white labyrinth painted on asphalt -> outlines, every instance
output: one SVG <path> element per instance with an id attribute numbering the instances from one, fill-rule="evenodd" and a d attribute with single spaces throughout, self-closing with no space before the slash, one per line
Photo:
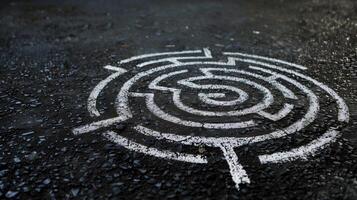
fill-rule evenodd
<path id="1" fill-rule="evenodd" d="M 92 132 L 101 132 L 104 137 L 128 149 L 156 157 L 194 163 L 208 163 L 206 156 L 199 153 L 183 153 L 144 144 L 136 139 L 141 138 L 150 138 L 169 145 L 184 145 L 200 147 L 204 146 L 219 148 L 228 164 L 232 178 L 238 190 L 241 184 L 249 184 L 250 180 L 234 149 L 245 145 L 250 146 L 260 142 L 270 141 L 273 145 L 275 140 L 295 135 L 312 125 L 316 121 L 321 110 L 320 105 L 321 99 L 315 90 L 319 87 L 319 93 L 326 93 L 335 104 L 336 118 L 339 123 L 331 127 L 326 127 L 326 132 L 315 137 L 304 145 L 286 151 L 257 155 L 259 160 L 262 164 L 275 163 L 281 163 L 298 159 L 307 159 L 332 142 L 340 135 L 339 130 L 340 126 L 349 121 L 349 111 L 343 99 L 333 90 L 319 81 L 307 76 L 303 72 L 308 69 L 303 66 L 272 58 L 233 52 L 223 52 L 226 61 L 217 61 L 208 49 L 202 50 L 156 53 L 137 56 L 120 61 L 116 66 L 108 65 L 104 67 L 114 73 L 98 83 L 89 96 L 88 101 L 88 110 L 90 115 L 99 119 L 89 124 L 73 129 L 73 133 L 77 135 Z M 114 102 L 117 115 L 110 118 L 103 118 L 104 110 L 100 110 L 97 104 L 98 98 L 115 80 L 122 84 Z M 110 128 L 128 120 L 134 120 L 132 128 L 139 136 L 125 137 Z M 258 128 L 263 124 L 285 124 L 281 128 L 261 134 L 247 136 L 241 133 L 250 128 Z M 138 109 L 145 109 L 150 112 L 142 111 L 141 115 L 149 115 L 158 122 L 161 126 L 150 126 L 140 122 L 138 115 L 133 110 Z M 305 104 L 302 108 L 294 112 L 297 102 Z M 141 101 L 143 105 L 133 104 L 133 100 Z M 190 130 L 195 133 L 181 133 L 181 130 Z M 217 135 L 212 135 L 205 130 L 216 131 Z M 252 100 L 260 96 L 259 103 Z M 302 110 L 301 116 L 292 118 Z M 287 118 L 295 119 L 287 122 L 282 122 Z M 232 131 L 233 135 L 224 135 L 228 131 Z M 162 101 L 158 96 L 168 99 Z M 197 135 L 194 131 L 201 132 Z"/>

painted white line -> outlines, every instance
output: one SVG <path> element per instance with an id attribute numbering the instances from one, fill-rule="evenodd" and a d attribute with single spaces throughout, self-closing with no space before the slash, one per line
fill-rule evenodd
<path id="1" fill-rule="evenodd" d="M 87 108 L 91 117 L 96 117 L 100 116 L 100 114 L 96 107 L 98 95 L 104 88 L 107 84 L 121 75 L 126 72 L 128 72 L 124 69 L 119 67 L 115 67 L 108 65 L 103 68 L 105 68 L 111 70 L 117 71 L 117 72 L 110 75 L 110 76 L 103 80 L 99 82 L 92 91 L 88 99 Z"/>
<path id="2" fill-rule="evenodd" d="M 238 94 L 242 98 L 238 98 L 235 102 L 237 104 L 244 101 L 245 92 L 235 87 L 223 85 L 199 85 L 193 82 L 199 80 L 227 80 L 231 81 L 240 82 L 251 86 L 257 89 L 264 94 L 262 102 L 255 105 L 251 107 L 242 110 L 238 110 L 221 112 L 208 111 L 196 109 L 188 106 L 183 103 L 180 99 L 181 93 L 180 95 L 180 90 L 174 92 L 173 97 L 174 104 L 180 109 L 184 111 L 195 115 L 208 116 L 237 116 L 244 115 L 257 112 L 266 108 L 273 103 L 274 99 L 270 91 L 265 87 L 252 81 L 243 78 L 239 78 L 230 76 L 218 76 L 212 75 L 214 76 L 201 76 L 193 77 L 185 79 L 178 81 L 179 84 L 184 85 L 191 88 L 205 90 L 229 90 Z"/>
<path id="3" fill-rule="evenodd" d="M 213 71 L 220 71 L 228 73 L 237 73 L 246 75 L 251 76 L 255 78 L 260 79 L 267 82 L 275 87 L 279 90 L 281 91 L 284 96 L 284 97 L 292 99 L 297 99 L 297 98 L 294 93 L 283 85 L 276 81 L 277 77 L 274 75 L 267 77 L 257 74 L 254 73 L 241 70 L 226 68 L 201 68 L 200 70 L 207 76 L 214 76 Z"/>
<path id="4" fill-rule="evenodd" d="M 201 50 L 188 50 L 190 51 L 185 51 L 169 52 L 157 53 L 147 54 L 136 56 L 126 59 L 120 61 L 119 63 L 121 64 L 130 62 L 136 60 L 146 58 L 159 56 L 172 55 L 189 54 L 196 53 L 200 53 L 203 51 Z"/>
<path id="5" fill-rule="evenodd" d="M 271 136 L 275 138 L 279 135 L 281 135 L 278 137 L 296 132 L 302 129 L 315 120 L 317 114 L 319 110 L 319 104 L 318 97 L 309 89 L 303 85 L 296 81 L 283 75 L 278 75 L 277 73 L 267 69 L 265 69 L 258 67 L 253 67 L 251 66 L 250 68 L 257 70 L 277 76 L 281 79 L 286 81 L 297 87 L 307 95 L 309 103 L 309 107 L 306 113 L 303 117 L 303 118 L 293 124 L 287 128 L 281 131 L 283 132 L 277 131 L 272 133 Z"/>
<path id="6" fill-rule="evenodd" d="M 156 72 L 164 73 L 163 70 L 176 68 L 175 72 L 171 72 L 158 76 L 149 84 L 147 88 L 163 91 L 172 91 L 173 104 L 178 108 L 188 113 L 198 116 L 212 116 L 216 117 L 227 116 L 234 116 L 250 114 L 257 114 L 276 122 L 286 117 L 292 110 L 294 106 L 287 103 L 276 113 L 270 113 L 266 110 L 274 101 L 273 95 L 269 89 L 265 87 L 267 83 L 281 92 L 285 98 L 298 99 L 289 87 L 293 87 L 306 95 L 308 107 L 303 117 L 283 129 L 262 135 L 247 137 L 240 135 L 238 129 L 235 137 L 217 137 L 185 135 L 156 131 L 140 125 L 135 125 L 134 129 L 144 135 L 168 142 L 176 142 L 184 145 L 207 146 L 220 148 L 229 166 L 232 177 L 238 190 L 240 184 L 250 183 L 250 179 L 240 163 L 234 148 L 240 146 L 283 137 L 293 133 L 297 134 L 315 120 L 319 111 L 319 99 L 310 89 L 295 79 L 304 79 L 319 87 L 335 99 L 338 109 L 338 120 L 342 122 L 349 122 L 349 116 L 348 107 L 340 96 L 327 86 L 305 75 L 290 69 L 306 70 L 306 67 L 277 59 L 241 53 L 227 52 L 222 53 L 233 57 L 227 57 L 227 62 L 198 61 L 194 62 L 182 62 L 185 60 L 212 59 L 211 52 L 207 49 L 202 50 L 156 53 L 136 56 L 120 61 L 121 64 L 144 58 L 154 58 L 150 61 L 146 60 L 136 65 L 141 67 L 170 61 L 173 64 L 161 66 L 137 73 L 124 83 L 115 101 L 115 106 L 119 117 L 99 121 L 73 129 L 73 133 L 77 135 L 90 132 L 122 122 L 132 117 L 129 102 L 130 97 L 144 98 L 148 110 L 160 119 L 180 125 L 192 127 L 201 127 L 209 129 L 237 129 L 259 125 L 252 120 L 240 122 L 222 123 L 205 123 L 204 117 L 201 122 L 182 119 L 163 110 L 155 103 L 154 98 L 158 93 L 136 92 L 130 92 L 131 87 L 143 77 L 153 78 Z M 203 65 L 221 66 L 215 68 L 200 68 L 204 75 L 191 77 L 178 81 L 178 84 L 198 90 L 197 96 L 203 104 L 219 106 L 233 106 L 248 100 L 248 93 L 236 87 L 222 84 L 199 84 L 194 81 L 207 80 L 216 80 L 230 82 L 234 81 L 251 86 L 264 94 L 262 101 L 252 107 L 241 110 L 228 111 L 224 112 L 221 110 L 216 112 L 196 109 L 182 101 L 181 87 L 175 88 L 160 86 L 160 81 L 171 80 L 173 76 L 185 73 L 192 76 L 187 69 L 181 70 L 176 70 L 184 66 L 199 68 Z M 288 151 L 259 156 L 260 163 L 278 163 L 300 159 L 305 159 L 309 156 L 315 155 L 318 151 L 334 141 L 339 136 L 339 132 L 332 128 L 323 135 L 306 145 Z M 108 131 L 103 134 L 108 139 L 128 149 L 156 157 L 194 163 L 207 163 L 207 159 L 201 155 L 178 153 L 146 146 L 130 140 L 112 131 Z M 115 72 L 97 85 L 93 90 L 88 99 L 88 110 L 92 116 L 101 116 L 96 107 L 96 102 L 99 94 L 111 81 L 127 71 L 122 68 L 108 65 L 104 67 Z M 256 65 L 257 66 L 249 66 L 249 71 L 230 69 L 234 67 L 239 68 L 238 61 Z M 233 92 L 237 97 L 233 100 L 227 97 L 225 91 Z M 212 71 L 222 71 L 228 73 L 223 75 L 214 75 Z M 249 76 L 248 78 L 236 77 L 234 73 Z M 254 70 L 266 73 L 270 76 L 256 74 Z M 261 80 L 259 84 L 250 77 Z M 280 64 L 284 67 L 278 67 L 272 63 Z M 230 66 L 226 68 L 222 66 Z"/>
<path id="7" fill-rule="evenodd" d="M 245 121 L 241 122 L 225 123 L 204 123 L 187 120 L 182 119 L 165 112 L 159 107 L 158 107 L 154 101 L 154 94 L 147 94 L 146 97 L 146 104 L 149 111 L 159 118 L 176 124 L 191 127 L 200 127 L 212 129 L 233 129 L 244 128 L 248 127 L 255 126 L 255 122 L 252 120 Z"/>
<path id="8" fill-rule="evenodd" d="M 282 79 L 294 85 L 305 93 L 306 93 L 309 100 L 309 108 L 303 118 L 299 120 L 287 127 L 283 130 L 279 130 L 266 135 L 256 136 L 257 137 L 237 138 L 228 137 L 226 138 L 204 138 L 202 141 L 202 138 L 188 138 L 193 143 L 197 143 L 197 141 L 207 142 L 212 145 L 217 144 L 216 140 L 220 141 L 220 143 L 224 142 L 228 142 L 233 146 L 240 146 L 252 142 L 258 142 L 263 141 L 268 139 L 272 139 L 282 137 L 286 135 L 294 133 L 302 129 L 313 121 L 315 118 L 319 109 L 318 99 L 314 93 L 310 90 L 298 82 L 283 75 L 279 75 L 279 79 Z M 203 63 L 207 64 L 218 65 L 225 65 L 228 63 L 223 63 L 193 62 L 189 62 L 187 63 L 182 63 L 179 65 L 167 65 L 155 68 L 136 74 L 135 76 L 125 83 L 117 97 L 117 110 L 120 117 L 121 115 L 131 117 L 131 113 L 128 104 L 128 93 L 129 89 L 135 82 L 141 78 L 162 70 L 178 67 L 187 66 L 189 65 L 196 66 Z M 229 59 L 230 64 L 235 64 L 235 61 L 240 59 L 231 57 Z M 268 71 L 273 75 L 278 75 L 276 72 Z M 193 124 L 197 127 L 201 126 L 201 124 Z M 174 137 L 170 140 L 175 140 L 179 138 Z M 173 121 L 178 121 L 177 119 L 173 118 Z M 261 64 L 256 62 L 252 64 Z M 181 140 L 182 138 L 178 139 Z"/>
<path id="9" fill-rule="evenodd" d="M 210 50 L 206 48 L 203 49 L 204 53 L 204 56 L 197 56 L 179 57 L 174 57 L 166 58 L 155 60 L 144 62 L 137 65 L 139 68 L 144 67 L 148 65 L 154 64 L 157 63 L 166 62 L 170 62 L 174 64 L 178 64 L 181 62 L 178 60 L 191 60 L 196 59 L 194 60 L 204 59 L 208 59 L 212 58 L 212 56 Z"/>
<path id="10" fill-rule="evenodd" d="M 147 76 L 159 71 L 163 70 L 178 67 L 182 65 L 176 64 L 171 64 L 173 65 L 168 65 L 151 69 L 137 74 L 126 82 L 125 82 L 117 96 L 115 103 L 117 112 L 119 116 L 125 116 L 131 118 L 132 116 L 131 109 L 130 111 L 129 105 L 129 101 L 128 97 L 130 92 L 129 91 L 133 84 L 143 77 Z"/>
<path id="11" fill-rule="evenodd" d="M 122 117 L 124 116 L 120 116 L 118 117 L 112 118 L 100 121 L 95 122 L 82 126 L 79 127 L 72 130 L 73 134 L 76 135 L 82 134 L 84 133 L 88 133 L 96 130 L 102 128 L 110 126 L 114 124 L 122 122 L 127 120 L 129 118 Z"/>
<path id="12" fill-rule="evenodd" d="M 110 70 L 123 73 L 127 72 L 127 70 L 123 68 L 110 65 L 106 65 L 105 67 L 104 65 L 104 68 Z"/>
<path id="13" fill-rule="evenodd" d="M 227 65 L 227 63 L 219 63 L 213 62 L 215 63 L 199 62 L 187 62 L 189 63 L 184 63 L 167 65 L 147 70 L 148 71 L 141 72 L 137 74 L 125 83 L 122 87 L 118 95 L 117 96 L 115 104 L 116 104 L 116 109 L 119 116 L 124 116 L 129 117 L 133 116 L 128 105 L 129 99 L 128 101 L 129 90 L 135 82 L 144 77 L 160 71 L 173 68 L 177 68 L 179 67 L 192 65 L 193 66 L 207 63 L 208 64 L 214 65 L 218 64 L 223 65 Z M 234 60 L 230 62 L 235 62 L 235 60 Z"/>
<path id="14" fill-rule="evenodd" d="M 304 117 L 283 130 L 279 130 L 266 135 L 258 136 L 251 138 L 233 138 L 229 137 L 223 138 L 214 138 L 216 137 L 210 138 L 211 137 L 205 138 L 195 137 L 181 138 L 185 136 L 176 137 L 176 135 L 171 135 L 169 134 L 165 136 L 174 141 L 180 141 L 185 140 L 192 143 L 200 143 L 198 142 L 208 143 L 211 145 L 217 146 L 218 143 L 227 142 L 231 143 L 234 146 L 238 146 L 252 142 L 257 142 L 262 141 L 268 139 L 278 138 L 286 135 L 294 133 L 300 130 L 306 126 L 314 120 L 318 111 L 319 107 L 317 97 L 313 93 L 313 92 L 308 89 L 304 86 L 297 82 L 283 75 L 279 75 L 279 79 L 280 78 L 287 81 L 294 85 L 305 93 L 306 93 L 309 98 L 310 106 L 307 112 Z M 273 75 L 277 75 L 275 72 L 269 71 L 265 71 Z"/>
<path id="15" fill-rule="evenodd" d="M 294 106 L 290 104 L 285 103 L 283 108 L 277 112 L 278 113 L 273 114 L 263 111 L 256 112 L 260 115 L 264 117 L 273 121 L 277 121 L 282 119 L 288 115 L 292 110 Z"/>
<path id="16" fill-rule="evenodd" d="M 307 68 L 301 65 L 296 64 L 281 60 L 267 57 L 255 55 L 242 53 L 234 52 L 223 52 L 223 55 L 236 55 L 246 57 L 252 58 L 259 59 L 272 62 L 279 63 L 294 67 L 302 70 L 306 70 Z"/>
<path id="17" fill-rule="evenodd" d="M 273 65 L 267 64 L 262 62 L 254 61 L 256 60 L 245 59 L 233 58 L 241 61 L 259 65 L 267 67 L 273 69 L 286 72 L 294 75 L 309 81 L 313 83 L 324 90 L 325 91 L 336 100 L 337 105 L 339 110 L 338 113 L 338 120 L 341 122 L 348 122 L 349 120 L 349 111 L 348 107 L 343 99 L 333 90 L 324 84 L 303 74 L 296 72 L 295 71 L 283 68 Z"/>
<path id="18" fill-rule="evenodd" d="M 309 89 L 303 85 L 298 82 L 283 75 L 279 75 L 272 71 L 265 69 L 254 67 L 255 70 L 259 70 L 273 75 L 279 76 L 279 78 L 286 81 L 290 83 L 299 89 L 307 95 L 309 103 L 309 107 L 304 116 L 300 119 L 282 130 L 278 130 L 268 134 L 258 136 L 241 138 L 233 137 L 209 137 L 187 136 L 177 135 L 169 133 L 158 133 L 160 137 L 169 140 L 184 143 L 188 145 L 205 145 L 218 147 L 222 143 L 229 143 L 230 145 L 235 147 L 250 143 L 261 142 L 270 139 L 279 138 L 290 134 L 295 133 L 301 130 L 314 121 L 319 110 L 318 97 Z M 155 137 L 157 135 L 155 131 L 146 129 L 138 129 L 138 131 L 142 131 Z"/>
<path id="19" fill-rule="evenodd" d="M 289 151 L 275 153 L 268 155 L 261 155 L 260 154 L 259 159 L 262 164 L 273 163 L 279 163 L 296 160 L 299 159 L 304 159 L 306 160 L 309 156 L 313 156 L 320 150 L 324 148 L 329 144 L 335 141 L 338 136 L 339 136 L 339 132 L 337 130 L 331 129 L 324 133 L 323 135 L 304 146 L 297 148 L 293 149 Z"/>
<path id="20" fill-rule="evenodd" d="M 203 156 L 199 155 L 187 154 L 183 153 L 173 152 L 166 150 L 160 150 L 156 148 L 144 146 L 144 145 L 131 141 L 111 131 L 109 131 L 104 133 L 104 135 L 107 139 L 124 147 L 130 150 L 134 151 L 148 155 L 153 156 L 160 158 L 170 159 L 180 161 L 194 163 L 200 163 L 204 164 L 207 163 L 207 159 Z"/>
<path id="21" fill-rule="evenodd" d="M 201 95 L 205 97 L 203 98 L 224 98 L 226 97 L 225 93 L 199 93 L 199 97 Z"/>
<path id="22" fill-rule="evenodd" d="M 185 145 L 189 145 L 200 146 L 204 145 L 212 147 L 218 147 L 220 148 L 222 143 L 228 143 L 235 147 L 240 146 L 244 144 L 247 144 L 248 142 L 246 138 L 240 138 L 240 139 L 233 137 L 205 137 L 193 136 L 179 135 L 171 133 L 167 133 L 156 131 L 153 130 L 148 128 L 141 125 L 138 125 L 134 127 L 136 131 L 144 135 L 150 136 L 160 140 L 168 140 L 168 141 L 180 143 Z"/>
<path id="23" fill-rule="evenodd" d="M 309 81 L 313 83 L 324 90 L 325 91 L 336 100 L 337 105 L 339 110 L 338 115 L 338 120 L 341 122 L 348 122 L 349 120 L 349 110 L 346 104 L 342 98 L 333 90 L 324 84 L 312 78 L 300 73 L 294 71 L 289 69 L 287 69 L 273 65 L 258 61 L 250 59 L 245 59 L 234 57 L 228 57 L 228 62 L 224 65 L 236 65 L 236 61 L 246 62 L 252 64 L 264 66 L 269 68 L 276 69 L 280 71 L 283 71 L 294 75 Z M 205 64 L 219 64 L 219 62 L 202 62 Z M 252 68 L 251 65 L 250 68 Z"/>
<path id="24" fill-rule="evenodd" d="M 184 111 L 195 115 L 206 116 L 235 116 L 246 115 L 251 113 L 255 113 L 266 108 L 274 102 L 274 97 L 267 88 L 254 82 L 250 81 L 246 79 L 226 76 L 216 76 L 210 77 L 200 76 L 198 77 L 194 77 L 178 81 L 179 84 L 184 85 L 191 88 L 206 90 L 229 90 L 233 92 L 237 93 L 240 98 L 236 99 L 235 103 L 237 104 L 244 101 L 245 92 L 235 87 L 224 85 L 199 85 L 194 83 L 193 81 L 198 80 L 204 80 L 208 79 L 215 80 L 227 80 L 239 82 L 249 85 L 255 88 L 259 91 L 264 94 L 264 96 L 261 103 L 259 103 L 251 107 L 242 110 L 226 111 L 217 112 L 219 111 L 209 111 L 196 109 L 186 105 L 180 100 L 181 92 L 176 90 L 173 95 L 173 100 L 175 105 L 180 109 Z"/>
<path id="25" fill-rule="evenodd" d="M 212 129 L 238 129 L 250 127 L 256 126 L 256 123 L 252 120 L 248 120 L 246 121 L 239 122 L 227 123 L 203 123 L 203 128 Z"/>
<path id="26" fill-rule="evenodd" d="M 231 106 L 239 104 L 245 102 L 249 97 L 247 93 L 242 90 L 238 89 L 240 88 L 235 88 L 236 90 L 240 90 L 238 93 L 239 95 L 237 99 L 232 100 L 228 101 L 224 100 L 217 100 L 214 98 L 223 98 L 227 96 L 223 93 L 198 93 L 198 96 L 201 101 L 206 104 L 220 106 Z"/>
<path id="27" fill-rule="evenodd" d="M 191 121 L 189 120 L 184 120 L 178 117 L 171 115 L 170 114 L 165 112 L 159 107 L 157 105 L 154 100 L 154 94 L 149 94 L 146 98 L 146 105 L 150 112 L 161 119 L 180 125 L 192 127 L 203 127 L 203 123 Z"/>
<path id="28" fill-rule="evenodd" d="M 127 118 L 131 118 L 132 114 L 128 105 L 129 90 L 133 84 L 143 77 L 162 70 L 173 68 L 181 66 L 190 65 L 197 63 L 202 63 L 200 62 L 192 62 L 190 63 L 185 63 L 178 65 L 168 65 L 151 69 L 137 74 L 125 83 L 122 87 L 117 97 L 116 105 L 117 111 L 119 116 L 122 116 Z M 178 118 L 163 112 L 154 102 L 153 97 L 150 96 L 150 98 L 147 98 L 147 106 L 151 106 L 151 111 L 156 111 L 156 116 L 160 116 L 164 119 L 170 119 L 171 122 L 176 123 L 180 123 L 183 125 L 188 125 L 194 127 L 219 128 L 223 128 L 225 129 L 230 128 L 237 128 L 250 127 L 256 124 L 252 121 L 222 124 L 220 123 L 203 123 L 181 120 Z M 270 101 L 269 98 L 265 101 Z M 170 118 L 166 117 L 170 116 Z"/>
<path id="29" fill-rule="evenodd" d="M 243 168 L 243 167 L 239 162 L 238 157 L 235 152 L 233 147 L 228 144 L 221 144 L 221 147 L 220 147 L 229 166 L 231 175 L 234 182 L 235 182 L 235 186 L 239 191 L 239 185 L 242 184 L 246 184 L 250 183 L 250 180 L 246 172 Z"/>
<path id="30" fill-rule="evenodd" d="M 177 71 L 161 75 L 157 77 L 151 82 L 150 83 L 148 87 L 151 89 L 156 90 L 165 91 L 169 91 L 173 92 L 177 90 L 178 89 L 165 87 L 159 85 L 161 81 L 171 78 L 173 76 L 180 74 L 186 73 L 189 71 L 187 70 L 180 70 L 178 71 Z"/>

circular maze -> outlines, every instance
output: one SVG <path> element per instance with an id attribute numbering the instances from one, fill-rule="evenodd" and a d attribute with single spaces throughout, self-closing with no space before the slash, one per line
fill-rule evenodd
<path id="1" fill-rule="evenodd" d="M 218 149 L 227 161 L 233 180 L 239 190 L 239 184 L 251 182 L 240 162 L 238 150 L 241 146 L 250 148 L 261 164 L 278 163 L 302 159 L 307 159 L 332 142 L 339 136 L 339 130 L 349 119 L 348 108 L 342 98 L 333 90 L 317 80 L 305 75 L 306 67 L 280 60 L 254 55 L 232 52 L 224 52 L 214 57 L 208 49 L 201 50 L 147 54 L 120 61 L 117 66 L 109 65 L 104 67 L 114 73 L 98 83 L 90 95 L 88 101 L 88 110 L 90 115 L 95 118 L 94 122 L 74 129 L 75 134 L 98 132 L 111 141 L 121 145 L 128 149 L 157 157 L 195 163 L 207 163 L 208 156 L 221 156 L 216 153 L 206 154 L 200 153 L 199 148 Z M 130 125 L 130 131 L 118 131 L 116 127 L 123 123 Z"/>

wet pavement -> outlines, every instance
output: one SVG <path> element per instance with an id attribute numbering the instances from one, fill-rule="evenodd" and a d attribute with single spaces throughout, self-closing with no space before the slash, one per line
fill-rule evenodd
<path id="1" fill-rule="evenodd" d="M 318 199 L 357 199 L 357 139 L 356 132 L 357 102 L 357 2 L 350 0 L 333 1 L 307 0 L 300 1 L 280 0 L 228 1 L 142 1 L 136 0 L 114 1 L 50 1 L 2 1 L 0 8 L 0 173 L 0 199 Z M 343 98 L 349 109 L 350 120 L 337 126 L 342 135 L 333 143 L 307 159 L 284 163 L 263 165 L 259 163 L 256 154 L 285 151 L 312 140 L 315 134 L 322 134 L 328 127 L 338 122 L 331 120 L 337 114 L 333 102 L 323 95 L 316 125 L 309 127 L 302 135 L 264 142 L 251 147 L 242 146 L 235 149 L 250 179 L 250 184 L 241 184 L 239 191 L 235 186 L 229 168 L 220 151 L 213 147 L 163 144 L 134 135 L 132 125 L 137 123 L 161 130 L 172 131 L 175 127 L 164 120 L 157 120 L 147 112 L 140 100 L 134 102 L 137 116 L 127 122 L 114 124 L 103 128 L 115 131 L 125 136 L 149 145 L 180 152 L 205 155 L 209 158 L 207 164 L 190 163 L 163 159 L 132 151 L 103 137 L 101 130 L 74 136 L 72 129 L 97 121 L 87 112 L 87 100 L 93 89 L 98 83 L 112 74 L 111 70 L 103 69 L 105 65 L 118 66 L 118 61 L 138 55 L 173 51 L 201 50 L 208 48 L 217 62 L 228 59 L 221 52 L 241 52 L 275 58 L 306 66 L 305 74 L 329 86 Z M 112 106 L 122 84 L 138 71 L 125 74 L 99 98 L 98 106 L 104 114 L 101 120 L 116 114 Z M 253 133 L 259 135 L 271 129 L 280 129 L 291 122 L 287 119 L 274 127 L 264 121 L 262 129 Z M 298 102 L 290 101 L 299 108 L 290 119 L 295 119 L 306 110 L 306 100 Z M 172 108 L 165 93 L 157 100 L 163 107 Z M 147 82 L 143 81 L 135 89 L 141 92 Z M 215 134 L 204 129 L 198 134 Z M 133 65 L 129 63 L 122 68 L 131 69 Z M 317 94 L 322 93 L 318 88 L 312 87 Z M 194 99 L 188 99 L 191 104 L 198 104 Z M 229 137 L 235 133 L 223 132 Z M 199 75 L 199 71 L 193 71 L 192 75 Z M 246 91 L 254 93 L 247 85 Z M 248 103 L 255 103 L 254 99 Z"/>

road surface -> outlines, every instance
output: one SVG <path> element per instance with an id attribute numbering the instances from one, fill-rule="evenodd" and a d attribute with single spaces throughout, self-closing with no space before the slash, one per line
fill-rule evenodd
<path id="1" fill-rule="evenodd" d="M 220 1 L 213 0 L 191 1 L 138 0 L 34 1 L 1 1 L 0 13 L 0 199 L 264 199 L 357 199 L 357 102 L 357 2 L 352 0 L 331 1 L 313 0 L 292 1 L 286 0 Z M 285 128 L 300 118 L 302 130 Z M 267 108 L 278 109 L 279 105 L 285 107 L 280 114 L 272 116 Z M 271 69 L 272 65 L 292 70 L 294 74 L 282 71 L 278 73 Z M 295 155 L 284 159 L 292 154 L 277 154 L 273 157 L 258 156 L 291 151 Z M 157 67 L 178 67 L 182 71 L 169 69 L 161 73 Z M 250 56 L 236 60 L 236 51 Z M 231 113 L 216 106 L 235 107 Z M 251 140 L 239 139 L 232 143 L 231 138 L 264 138 Z M 274 131 L 276 138 L 268 139 L 265 135 Z M 150 56 L 163 52 L 177 52 L 172 54 Z M 125 99 L 130 99 L 130 114 Z M 250 75 L 246 72 L 254 71 L 257 75 Z M 195 119 L 190 114 L 202 116 Z M 252 106 L 250 110 L 239 110 Z"/>

